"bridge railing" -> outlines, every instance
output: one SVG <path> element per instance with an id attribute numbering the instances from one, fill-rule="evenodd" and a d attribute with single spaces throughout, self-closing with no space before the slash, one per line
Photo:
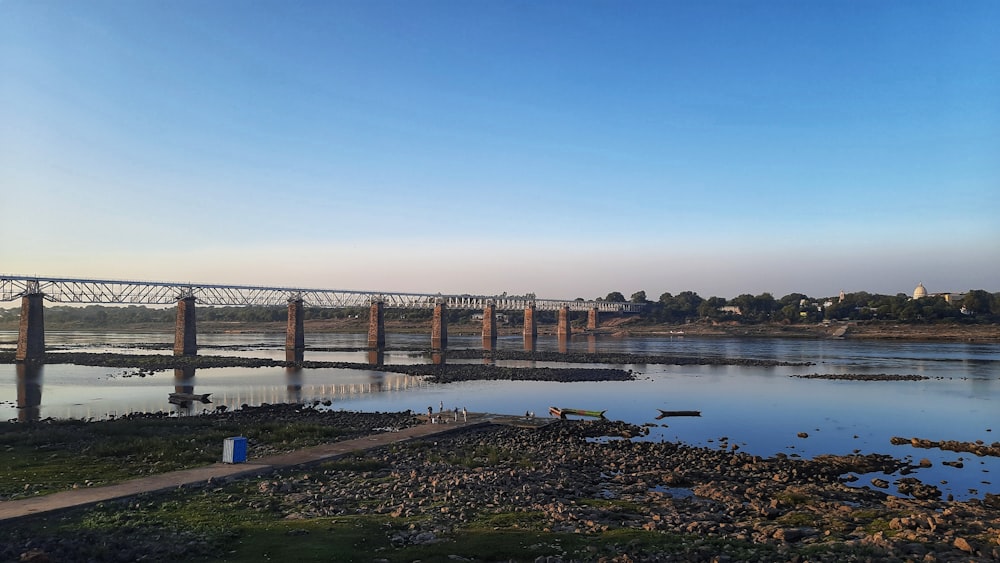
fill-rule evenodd
<path id="1" fill-rule="evenodd" d="M 58 303 L 93 304 L 169 305 L 184 297 L 194 297 L 198 303 L 211 306 L 277 306 L 299 298 L 309 306 L 328 308 L 364 307 L 379 301 L 389 308 L 433 308 L 438 302 L 454 309 L 482 309 L 491 304 L 499 311 L 522 310 L 533 304 L 537 310 L 549 311 L 567 307 L 573 311 L 586 311 L 594 308 L 602 312 L 640 312 L 642 304 L 599 301 L 586 301 L 475 295 L 455 295 L 256 286 L 189 283 L 35 277 L 0 274 L 0 301 L 10 301 L 29 294 L 43 294 L 45 300 Z"/>

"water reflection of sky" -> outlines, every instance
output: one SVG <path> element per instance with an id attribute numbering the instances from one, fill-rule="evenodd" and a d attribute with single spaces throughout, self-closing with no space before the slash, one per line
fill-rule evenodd
<path id="1" fill-rule="evenodd" d="M 931 460 L 934 467 L 917 471 L 917 477 L 963 499 L 970 489 L 1000 494 L 1000 484 L 990 478 L 1000 472 L 1000 459 L 889 444 L 890 437 L 1000 442 L 1000 345 L 831 341 L 660 338 L 628 339 L 575 337 L 566 346 L 570 350 L 741 357 L 815 362 L 805 367 L 689 366 L 631 365 L 640 378 L 632 382 L 557 383 L 496 381 L 431 385 L 416 377 L 374 371 L 330 369 L 236 368 L 202 369 L 193 374 L 158 373 L 147 377 L 129 376 L 135 370 L 55 364 L 44 366 L 38 374 L 18 374 L 14 365 L 0 366 L 0 416 L 7 418 L 97 418 L 137 411 L 160 411 L 192 414 L 221 405 L 236 409 L 243 404 L 326 401 L 334 409 L 425 412 L 428 406 L 491 412 L 547 416 L 548 406 L 606 410 L 609 418 L 650 425 L 650 440 L 677 440 L 718 448 L 723 437 L 743 451 L 766 456 L 780 452 L 807 457 L 819 454 L 877 453 Z M 48 347 L 87 351 L 118 351 L 138 343 L 158 344 L 157 350 L 128 348 L 129 352 L 170 353 L 165 335 L 97 335 L 82 333 L 46 334 Z M 199 335 L 202 353 L 283 359 L 284 335 Z M 790 375 L 814 373 L 884 373 L 927 375 L 932 380 L 891 382 L 802 379 Z M 315 335 L 307 338 L 307 348 L 363 348 L 365 335 Z M 306 360 L 367 362 L 365 351 L 307 351 Z M 166 400 L 172 391 L 211 393 L 212 404 L 172 405 Z M 423 353 L 389 350 L 384 358 L 387 363 L 417 363 L 430 361 Z M 389 343 L 403 349 L 426 346 L 426 335 L 396 335 Z M 658 410 L 701 410 L 702 417 L 673 417 L 656 420 Z M 450 348 L 480 348 L 481 340 L 475 337 L 451 337 Z M 523 349 L 522 339 L 501 337 L 498 348 Z M 578 366 L 548 362 L 497 362 L 501 365 Z M 538 350 L 559 350 L 557 340 L 539 338 Z M 965 460 L 964 470 L 941 465 L 941 461 Z M 0 342 L 12 342 L 8 334 L 0 334 Z"/>

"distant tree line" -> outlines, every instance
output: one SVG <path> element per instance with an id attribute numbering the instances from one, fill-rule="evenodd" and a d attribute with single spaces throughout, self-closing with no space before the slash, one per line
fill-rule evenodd
<path id="1" fill-rule="evenodd" d="M 949 302 L 944 296 L 932 295 L 915 300 L 907 294 L 885 295 L 873 294 L 862 291 L 829 298 L 815 298 L 799 293 L 792 293 L 778 299 L 766 292 L 759 295 L 743 294 L 728 300 L 720 297 L 703 298 L 693 291 L 685 291 L 675 295 L 664 293 L 655 301 L 648 300 L 645 291 L 635 292 L 627 301 L 645 304 L 641 317 L 652 322 L 665 323 L 684 323 L 704 319 L 719 321 L 738 321 L 744 323 L 761 323 L 776 322 L 789 324 L 841 320 L 884 320 L 908 323 L 931 322 L 949 319 L 971 322 L 1000 322 L 1000 293 L 990 293 L 984 290 L 971 290 Z M 598 300 L 614 302 L 626 302 L 624 295 L 616 291 Z"/>
<path id="2" fill-rule="evenodd" d="M 676 294 L 662 293 L 656 301 L 649 300 L 645 291 L 634 292 L 628 300 L 621 292 L 613 291 L 597 301 L 639 303 L 645 305 L 639 315 L 644 320 L 655 323 L 680 324 L 702 320 L 729 321 L 751 324 L 775 322 L 789 324 L 842 320 L 881 320 L 908 323 L 920 323 L 950 320 L 965 322 L 1000 322 L 1000 293 L 991 293 L 984 290 L 970 290 L 959 298 L 948 301 L 943 296 L 931 295 L 916 300 L 905 294 L 881 295 L 862 291 L 829 298 L 813 298 L 801 293 L 792 293 L 778 299 L 768 292 L 758 295 L 742 294 L 730 299 L 715 296 L 704 298 L 691 290 Z M 108 328 L 175 322 L 175 307 L 117 306 L 92 305 L 81 307 L 56 305 L 45 307 L 45 325 L 71 328 L 75 326 Z M 286 322 L 287 306 L 210 307 L 200 306 L 197 310 L 198 322 L 267 323 Z M 368 307 L 339 308 L 306 307 L 303 312 L 305 320 L 342 319 L 367 319 Z M 426 321 L 432 317 L 432 309 L 385 309 L 386 320 Z M 0 326 L 16 327 L 20 313 L 19 306 L 0 310 Z M 479 311 L 448 309 L 448 323 L 470 322 Z M 542 323 L 555 323 L 556 314 L 551 311 L 538 311 L 535 318 Z M 505 313 L 508 323 L 522 324 L 523 311 L 509 311 Z M 585 313 L 576 313 L 575 318 L 585 318 Z"/>

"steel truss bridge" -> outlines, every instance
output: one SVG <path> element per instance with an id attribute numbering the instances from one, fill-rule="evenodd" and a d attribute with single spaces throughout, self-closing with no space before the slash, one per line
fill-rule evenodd
<path id="1" fill-rule="evenodd" d="M 387 308 L 430 309 L 441 303 L 451 309 L 482 309 L 491 304 L 498 310 L 521 310 L 533 305 L 539 310 L 558 310 L 566 307 L 573 311 L 587 311 L 595 309 L 601 312 L 639 312 L 643 304 L 623 302 L 562 300 L 556 299 L 532 299 L 525 297 L 432 294 L 234 285 L 38 277 L 0 274 L 0 301 L 11 301 L 26 295 L 42 294 L 45 300 L 58 303 L 140 305 L 171 305 L 182 299 L 194 297 L 197 303 L 209 306 L 271 306 L 286 305 L 289 301 L 302 300 L 304 305 L 323 308 L 365 307 L 380 302 Z"/>

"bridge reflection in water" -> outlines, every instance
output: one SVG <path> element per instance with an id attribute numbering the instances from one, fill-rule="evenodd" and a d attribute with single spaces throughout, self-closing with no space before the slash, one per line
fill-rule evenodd
<path id="1" fill-rule="evenodd" d="M 40 411 L 42 392 L 42 376 L 43 364 L 36 362 L 21 362 L 16 364 L 17 390 L 17 418 L 19 422 L 30 422 L 40 420 Z"/>
<path id="2" fill-rule="evenodd" d="M 239 408 L 244 404 L 251 405 L 286 403 L 329 403 L 357 399 L 370 394 L 399 392 L 431 386 L 420 377 L 401 374 L 371 374 L 367 382 L 309 384 L 303 383 L 301 372 L 289 367 L 286 386 L 257 386 L 231 391 L 224 391 L 211 396 L 212 404 L 207 406 L 213 408 L 223 405 L 230 409 Z"/>
<path id="3" fill-rule="evenodd" d="M 296 403 L 333 405 L 339 401 L 349 401 L 363 398 L 367 395 L 402 392 L 431 386 L 421 377 L 402 374 L 369 372 L 344 383 L 307 383 L 303 368 L 294 366 L 285 368 L 285 384 L 237 384 L 220 387 L 216 382 L 199 384 L 193 367 L 175 369 L 172 380 L 148 385 L 121 387 L 116 389 L 128 391 L 127 395 L 100 401 L 99 406 L 92 403 L 65 404 L 63 399 L 55 399 L 61 403 L 46 408 L 42 399 L 44 364 L 37 362 L 20 362 L 15 364 L 17 401 L 17 422 L 36 422 L 44 418 L 101 420 L 133 414 L 152 413 L 165 413 L 184 416 L 212 412 L 224 406 L 226 410 L 238 409 L 245 405 Z M 208 394 L 208 403 L 197 399 L 201 394 Z M 308 377 L 316 381 L 316 374 Z"/>

